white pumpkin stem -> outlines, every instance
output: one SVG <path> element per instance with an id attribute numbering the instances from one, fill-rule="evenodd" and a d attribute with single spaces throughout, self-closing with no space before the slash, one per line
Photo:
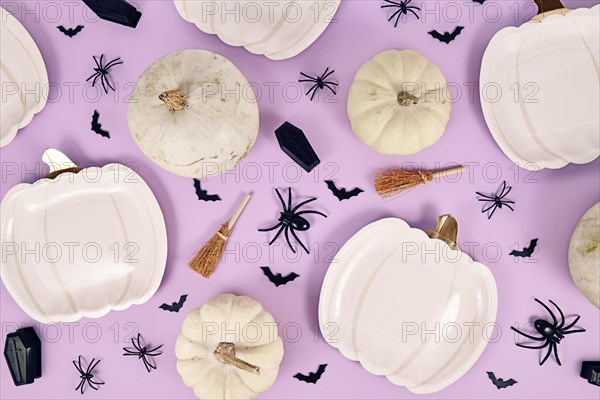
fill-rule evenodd
<path id="1" fill-rule="evenodd" d="M 260 368 L 249 363 L 236 357 L 235 347 L 234 343 L 226 342 L 222 342 L 218 344 L 217 348 L 214 353 L 215 356 L 221 363 L 234 366 L 240 369 L 257 375 L 260 374 Z"/>
<path id="2" fill-rule="evenodd" d="M 418 104 L 418 103 L 420 99 L 416 96 L 405 91 L 402 91 L 398 94 L 397 99 L 398 103 L 402 106 L 408 106 L 414 104 Z"/>
<path id="3" fill-rule="evenodd" d="M 159 99 L 165 103 L 168 108 L 170 112 L 180 111 L 188 106 L 186 95 L 179 89 L 174 90 L 168 90 L 164 92 L 159 95 Z"/>

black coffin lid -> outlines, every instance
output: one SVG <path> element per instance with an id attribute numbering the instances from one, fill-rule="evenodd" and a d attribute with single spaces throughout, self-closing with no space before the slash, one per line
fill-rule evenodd
<path id="1" fill-rule="evenodd" d="M 319 159 L 302 130 L 288 122 L 286 122 L 275 130 L 276 137 L 282 150 L 299 165 L 306 171 L 309 172 L 313 169 L 320 163 Z"/>
<path id="2" fill-rule="evenodd" d="M 4 350 L 4 355 L 14 383 L 17 386 L 34 383 L 34 379 L 41 377 L 41 341 L 33 328 L 27 327 L 18 330 L 7 335 Z"/>

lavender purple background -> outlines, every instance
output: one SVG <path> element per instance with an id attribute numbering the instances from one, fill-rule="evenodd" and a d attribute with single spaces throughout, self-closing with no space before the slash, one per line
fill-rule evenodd
<path id="1" fill-rule="evenodd" d="M 178 399 L 194 397 L 175 371 L 174 344 L 186 313 L 215 295 L 227 292 L 249 295 L 261 301 L 284 329 L 285 355 L 277 382 L 262 398 L 412 398 L 451 399 L 462 398 L 599 399 L 600 390 L 578 377 L 580 361 L 600 359 L 600 312 L 577 291 L 568 273 L 567 252 L 570 235 L 581 215 L 599 199 L 599 162 L 531 173 L 511 165 L 490 136 L 480 110 L 479 97 L 468 99 L 468 85 L 477 82 L 482 55 L 491 36 L 503 27 L 520 24 L 533 14 L 532 0 L 487 1 L 485 7 L 469 1 L 447 2 L 423 1 L 421 6 L 435 12 L 392 26 L 379 1 L 344 0 L 326 32 L 299 57 L 276 62 L 221 43 L 217 37 L 204 34 L 179 16 L 171 0 L 137 2 L 143 16 L 136 30 L 103 21 L 88 21 L 82 2 L 0 1 L 23 23 L 41 49 L 53 87 L 47 107 L 2 151 L 2 196 L 18 182 L 32 182 L 46 174 L 40 164 L 42 152 L 50 146 L 60 149 L 81 165 L 102 165 L 109 162 L 134 163 L 154 192 L 164 212 L 169 238 L 169 259 L 161 287 L 148 303 L 94 320 L 83 319 L 76 324 L 34 325 L 43 338 L 43 377 L 34 384 L 16 388 L 12 383 L 5 362 L 0 362 L 2 399 L 61 399 L 81 397 L 74 389 L 80 379 L 71 363 L 79 354 L 103 359 L 96 372 L 106 383 L 99 391 L 87 390 L 85 397 L 103 399 Z M 460 224 L 460 243 L 464 250 L 471 243 L 471 257 L 488 265 L 496 278 L 499 294 L 498 322 L 502 333 L 462 379 L 437 394 L 418 396 L 364 371 L 359 364 L 346 359 L 315 333 L 319 292 L 328 264 L 336 249 L 363 226 L 382 217 L 396 216 L 423 230 L 432 227 L 438 214 L 455 214 Z M 126 99 L 139 74 L 159 56 L 187 48 L 212 50 L 229 58 L 263 91 L 260 100 L 261 127 L 257 144 L 237 170 L 204 183 L 210 193 L 219 193 L 224 201 L 212 203 L 197 201 L 191 181 L 159 169 L 141 154 L 128 132 Z M 416 49 L 441 67 L 449 82 L 459 83 L 464 95 L 455 101 L 448 129 L 437 145 L 411 157 L 382 156 L 361 143 L 352 133 L 346 113 L 346 96 L 356 70 L 366 61 L 386 49 Z M 553 299 L 569 314 L 578 313 L 586 333 L 570 336 L 560 345 L 563 367 L 551 360 L 539 368 L 537 352 L 516 348 L 510 326 L 544 314 L 532 298 Z M 280 246 L 266 247 L 267 235 L 256 231 L 273 220 L 279 206 L 272 188 L 292 186 L 299 197 L 319 196 L 316 207 L 330 215 L 327 220 L 314 220 L 314 227 L 304 236 L 312 246 L 312 254 L 295 257 Z M 382 201 L 371 188 L 374 171 L 412 161 L 431 168 L 457 163 L 474 163 L 459 179 L 421 187 L 392 201 Z M 226 258 L 209 281 L 187 268 L 186 261 L 229 215 L 247 190 L 255 193 L 229 242 Z M 309 175 L 299 170 L 279 149 L 272 130 L 287 120 L 304 129 L 323 163 Z M 317 75 L 327 67 L 333 68 L 341 89 L 333 101 L 314 103 L 296 94 L 299 71 Z M 96 99 L 97 90 L 82 90 L 93 66 L 92 56 L 103 53 L 110 59 L 121 56 L 125 63 L 111 71 L 119 92 Z M 138 329 L 151 344 L 164 344 L 164 354 L 156 359 L 159 369 L 148 374 L 139 361 L 121 357 L 123 344 Z M 491 221 L 481 213 L 474 191 L 494 192 L 503 179 L 514 187 L 511 198 L 517 202 L 515 213 L 500 209 Z M 34 324 L 1 286 L 2 338 L 21 324 Z M 322 180 L 336 178 L 341 186 L 362 187 L 366 193 L 342 204 L 330 194 Z M 294 271 L 302 276 L 289 285 L 277 288 L 267 281 L 259 267 L 266 265 L 284 273 Z M 447 46 L 426 35 L 430 29 L 451 30 L 458 24 L 467 27 L 454 42 Z M 507 255 L 512 248 L 520 248 L 538 236 L 539 250 L 530 264 Z M 293 380 L 294 373 L 313 371 L 321 363 L 330 364 L 317 386 Z M 93 110 L 100 111 L 102 125 L 112 133 L 110 140 L 91 133 L 89 126 Z M 492 370 L 500 377 L 517 379 L 518 385 L 498 391 L 485 374 Z M 190 295 L 180 314 L 158 310 L 159 304 L 176 300 L 182 294 Z M 55 28 L 62 24 L 68 27 L 85 24 L 84 31 L 70 39 Z M 570 8 L 594 6 L 595 1 L 564 1 Z M 279 83 L 270 99 L 266 82 Z M 287 95 L 281 90 L 289 82 Z"/>

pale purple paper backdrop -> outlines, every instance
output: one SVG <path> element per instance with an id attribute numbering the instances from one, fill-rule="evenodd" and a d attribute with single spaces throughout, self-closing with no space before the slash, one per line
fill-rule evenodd
<path id="1" fill-rule="evenodd" d="M 485 7 L 469 1 L 447 2 L 423 1 L 422 6 L 434 12 L 401 23 L 394 29 L 379 1 L 343 0 L 335 20 L 315 44 L 295 58 L 277 62 L 222 43 L 217 37 L 204 34 L 179 16 L 171 0 L 137 2 L 143 16 L 136 30 L 103 21 L 89 22 L 84 18 L 82 2 L 1 1 L 22 21 L 39 46 L 54 84 L 49 105 L 2 151 L 2 196 L 18 182 L 32 182 L 45 174 L 40 165 L 43 149 L 55 146 L 81 165 L 102 165 L 109 162 L 134 163 L 153 190 L 164 212 L 169 238 L 169 258 L 161 288 L 147 304 L 70 325 L 35 326 L 43 338 L 43 377 L 30 386 L 14 387 L 4 360 L 0 362 L 2 399 L 61 399 L 82 397 L 74 389 L 80 380 L 70 361 L 81 355 L 102 358 L 96 374 L 107 383 L 98 391 L 88 390 L 84 397 L 99 399 L 193 399 L 193 392 L 183 384 L 175 368 L 174 344 L 186 313 L 216 294 L 231 292 L 259 299 L 281 325 L 285 342 L 285 355 L 277 382 L 261 398 L 396 398 L 451 399 L 464 398 L 563 399 L 599 399 L 600 389 L 578 377 L 581 360 L 600 360 L 600 314 L 576 289 L 568 272 L 567 251 L 572 230 L 583 213 L 599 200 L 599 161 L 531 174 L 513 166 L 492 139 L 482 116 L 478 96 L 469 100 L 468 87 L 477 82 L 482 55 L 491 36 L 503 27 L 523 23 L 533 10 L 529 0 L 487 1 Z M 438 214 L 453 213 L 460 223 L 459 243 L 475 259 L 488 265 L 495 277 L 499 294 L 498 323 L 502 332 L 463 378 L 437 394 L 419 396 L 370 374 L 325 343 L 316 330 L 320 286 L 334 251 L 363 226 L 382 217 L 396 216 L 423 230 L 432 227 Z M 133 82 L 150 63 L 169 52 L 191 48 L 213 50 L 231 59 L 260 90 L 261 127 L 257 144 L 237 170 L 204 183 L 210 193 L 219 193 L 224 201 L 213 203 L 197 201 L 191 181 L 159 169 L 141 154 L 128 132 L 126 100 Z M 354 138 L 346 113 L 346 97 L 355 72 L 366 61 L 386 49 L 416 49 L 440 66 L 448 80 L 463 88 L 463 95 L 455 103 L 447 132 L 437 144 L 413 157 L 381 156 Z M 510 326 L 544 314 L 533 298 L 554 299 L 570 315 L 578 313 L 586 333 L 568 336 L 560 346 L 563 367 L 551 360 L 539 368 L 537 352 L 516 347 Z M 280 245 L 269 248 L 265 242 L 272 236 L 256 231 L 275 219 L 279 205 L 272 188 L 291 186 L 299 197 L 319 196 L 315 206 L 329 215 L 327 220 L 316 218 L 305 238 L 312 244 L 312 254 L 295 258 Z M 376 170 L 412 161 L 433 168 L 452 163 L 474 163 L 460 179 L 421 187 L 392 201 L 382 202 L 372 188 L 371 178 Z M 208 281 L 187 268 L 186 261 L 229 215 L 247 190 L 254 194 L 229 243 L 225 261 Z M 311 174 L 303 173 L 280 151 L 272 131 L 286 120 L 304 129 L 323 163 Z M 333 68 L 341 89 L 335 101 L 314 103 L 296 94 L 299 71 L 317 75 L 327 67 Z M 93 70 L 92 56 L 103 53 L 110 59 L 120 56 L 126 63 L 111 70 L 120 92 L 95 100 L 96 90 L 83 91 L 83 83 Z M 154 345 L 164 344 L 164 354 L 156 359 L 159 369 L 148 374 L 138 360 L 121 357 L 123 342 L 137 329 Z M 491 221 L 482 214 L 474 191 L 494 192 L 504 178 L 514 188 L 510 197 L 517 202 L 515 213 L 500 209 Z M 1 299 L 2 339 L 18 325 L 33 323 L 2 286 Z M 362 187 L 366 193 L 342 204 L 329 193 L 322 179 L 335 178 L 341 186 Z M 258 267 L 266 265 L 284 273 L 294 271 L 302 276 L 287 286 L 276 288 L 268 282 Z M 517 262 L 508 252 L 539 237 L 539 250 L 532 263 Z M 457 24 L 467 27 L 450 46 L 432 39 L 426 32 L 452 30 Z M 294 373 L 314 371 L 321 362 L 330 365 L 316 386 L 293 379 Z M 190 295 L 181 313 L 168 313 L 157 308 L 161 303 L 174 301 L 182 294 Z M 93 110 L 99 110 L 103 127 L 111 132 L 110 140 L 89 131 Z M 485 371 L 520 382 L 508 389 L 496 390 Z M 76 37 L 70 39 L 55 28 L 61 24 L 70 27 L 86 25 Z M 597 0 L 564 2 L 570 7 L 593 6 Z M 270 99 L 268 87 L 275 87 Z"/>

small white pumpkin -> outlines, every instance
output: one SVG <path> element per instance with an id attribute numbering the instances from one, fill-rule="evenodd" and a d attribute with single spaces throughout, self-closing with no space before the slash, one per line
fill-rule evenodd
<path id="1" fill-rule="evenodd" d="M 22 183 L 10 189 L 0 204 L 0 243 L 2 250 L 0 273 L 3 282 L 16 303 L 32 318 L 42 323 L 71 322 L 83 317 L 98 318 L 113 310 L 123 310 L 134 304 L 141 304 L 149 300 L 159 287 L 166 266 L 167 250 L 166 228 L 161 210 L 155 197 L 143 179 L 127 166 L 109 163 L 101 168 L 93 167 L 82 169 L 74 165 L 66 156 L 54 149 L 47 149 L 43 159 L 50 167 L 51 175 L 32 184 Z"/>
<path id="2" fill-rule="evenodd" d="M 0 26 L 0 82 L 4 98 L 0 104 L 0 147 L 5 146 L 13 140 L 19 129 L 24 127 L 30 123 L 34 115 L 43 109 L 47 101 L 47 92 L 49 85 L 47 71 L 40 52 L 32 38 L 19 21 L 0 6 L 0 17 L 2 22 Z"/>
<path id="3" fill-rule="evenodd" d="M 237 165 L 253 146 L 257 138 L 259 123 L 258 107 L 253 90 L 244 76 L 231 61 L 218 54 L 201 50 L 183 50 L 162 57 L 145 70 L 139 79 L 129 106 L 128 115 L 129 128 L 134 139 L 142 151 L 153 161 L 165 169 L 178 175 L 195 178 L 216 175 Z"/>
<path id="4" fill-rule="evenodd" d="M 450 215 L 438 218 L 438 226 L 434 231 L 426 232 L 412 228 L 402 219 L 386 218 L 366 226 L 345 243 L 328 269 L 322 287 L 319 304 L 319 322 L 324 339 L 349 359 L 359 361 L 366 370 L 377 375 L 384 375 L 394 384 L 407 387 L 413 393 L 433 393 L 451 384 L 464 375 L 480 356 L 487 344 L 491 327 L 495 321 L 498 299 L 494 277 L 486 266 L 473 260 L 456 248 L 457 223 Z"/>
<path id="5" fill-rule="evenodd" d="M 573 233 L 570 243 L 568 256 L 570 273 L 576 286 L 590 302 L 600 309 L 600 201 L 592 207 L 583 215 Z"/>
<path id="6" fill-rule="evenodd" d="M 195 24 L 201 31 L 211 34 L 215 34 L 225 43 L 235 46 L 243 46 L 253 54 L 262 54 L 271 59 L 277 60 L 290 58 L 300 53 L 312 44 L 324 31 L 336 13 L 340 0 L 293 1 L 289 0 L 275 1 L 270 0 L 262 1 L 251 1 L 175 0 L 176 7 L 180 15 L 187 21 Z"/>
<path id="7" fill-rule="evenodd" d="M 237 296 L 230 294 L 223 294 L 211 299 L 202 306 L 191 311 L 184 320 L 181 333 L 177 339 L 175 349 L 177 360 L 177 370 L 187 386 L 192 388 L 197 399 L 251 399 L 270 388 L 276 379 L 284 353 L 282 341 L 277 332 L 277 326 L 271 314 L 267 312 L 259 302 L 246 296 Z"/>
<path id="8" fill-rule="evenodd" d="M 451 103 L 444 76 L 438 67 L 416 51 L 408 50 L 403 51 L 389 50 L 379 54 L 362 66 L 358 71 L 349 92 L 347 110 L 353 130 L 357 137 L 375 150 L 384 154 L 406 155 L 417 153 L 437 142 L 444 132 L 451 113 Z"/>

